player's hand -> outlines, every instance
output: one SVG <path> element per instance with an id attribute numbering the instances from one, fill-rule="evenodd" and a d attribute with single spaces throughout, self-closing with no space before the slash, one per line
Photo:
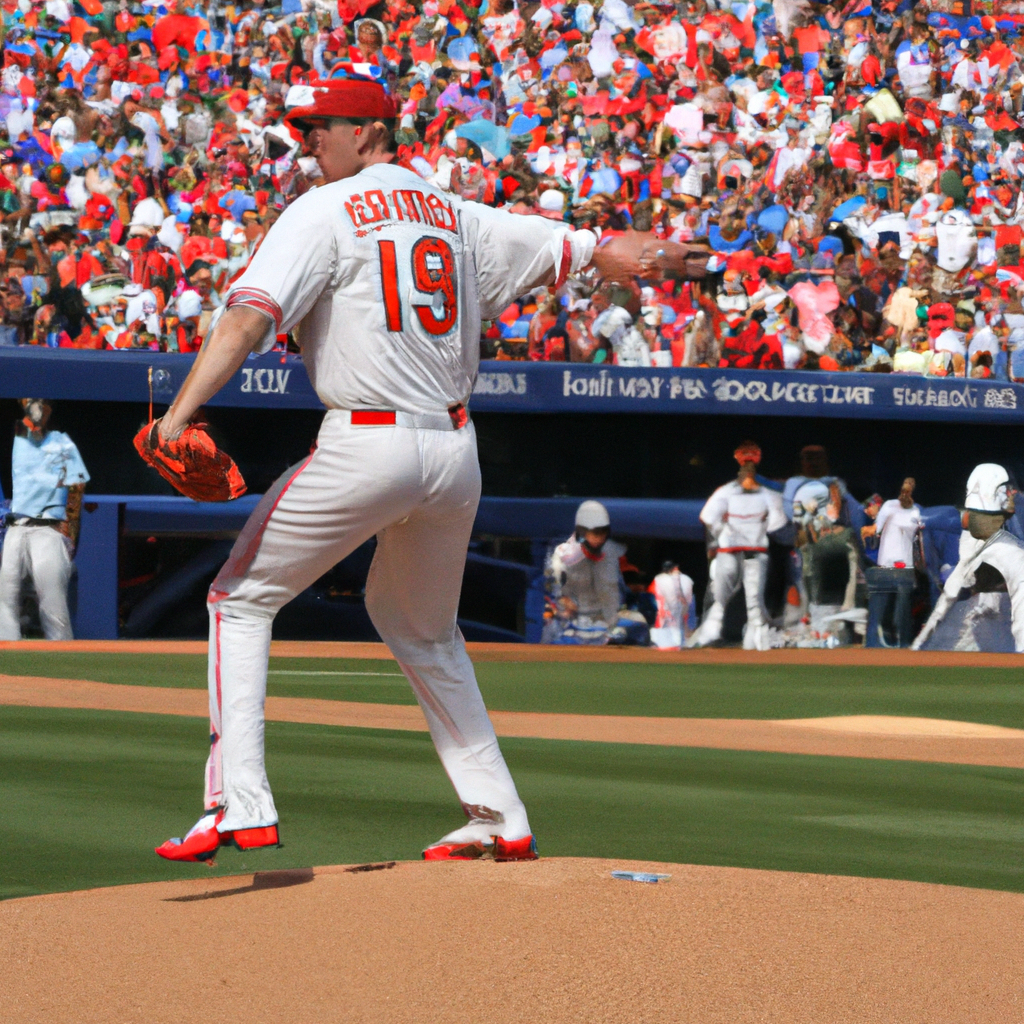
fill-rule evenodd
<path id="1" fill-rule="evenodd" d="M 641 261 L 642 254 L 654 238 L 653 234 L 637 232 L 630 230 L 621 236 L 617 235 L 602 241 L 594 251 L 590 265 L 596 268 L 602 279 L 611 282 L 625 282 L 637 277 L 646 277 L 645 267 Z"/>
<path id="2" fill-rule="evenodd" d="M 178 439 L 183 432 L 188 423 L 175 426 L 169 422 L 166 416 L 155 420 L 160 438 L 166 441 L 173 441 Z"/>
<path id="3" fill-rule="evenodd" d="M 702 279 L 706 272 L 706 264 L 711 255 L 710 251 L 702 247 L 669 241 L 649 236 L 650 240 L 640 255 L 640 261 L 644 269 L 644 276 L 652 279 L 661 280 L 669 276 L 684 280 Z"/>

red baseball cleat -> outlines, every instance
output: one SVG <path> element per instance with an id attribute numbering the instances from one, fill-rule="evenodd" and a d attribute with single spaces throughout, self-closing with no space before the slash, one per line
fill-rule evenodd
<path id="1" fill-rule="evenodd" d="M 269 826 L 238 830 L 228 833 L 222 833 L 222 844 L 233 843 L 237 849 L 243 851 L 272 846 L 280 846 L 277 824 Z"/>
<path id="2" fill-rule="evenodd" d="M 428 861 L 441 860 L 473 860 L 484 857 L 493 847 L 482 842 L 458 843 L 449 843 L 441 842 L 425 849 L 422 855 L 423 859 Z"/>
<path id="3" fill-rule="evenodd" d="M 216 824 L 223 818 L 224 810 L 218 809 L 207 812 L 189 831 L 184 838 L 171 838 L 154 850 L 158 855 L 169 860 L 183 862 L 209 861 L 213 858 L 222 841 L 221 834 L 217 831 Z"/>
<path id="4" fill-rule="evenodd" d="M 183 838 L 171 838 L 154 850 L 158 855 L 168 860 L 182 862 L 211 862 L 220 846 L 233 844 L 242 851 L 280 845 L 277 825 L 223 832 L 218 831 L 217 826 L 224 816 L 223 808 L 207 812 Z"/>
<path id="5" fill-rule="evenodd" d="M 518 840 L 510 841 L 505 840 L 499 836 L 495 837 L 493 852 L 495 861 L 502 862 L 537 860 L 538 856 L 536 841 L 533 834 Z"/>

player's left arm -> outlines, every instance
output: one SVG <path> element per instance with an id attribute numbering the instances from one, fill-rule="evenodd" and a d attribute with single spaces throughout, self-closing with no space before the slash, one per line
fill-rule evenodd
<path id="1" fill-rule="evenodd" d="M 83 497 L 85 489 L 85 483 L 73 484 L 68 489 L 67 500 L 65 510 L 65 519 L 61 527 L 61 531 L 70 540 L 72 548 L 77 547 L 80 530 L 80 523 Z"/>
<path id="2" fill-rule="evenodd" d="M 61 473 L 61 484 L 68 490 L 65 505 L 65 516 L 59 527 L 60 531 L 68 540 L 72 554 L 78 540 L 83 496 L 90 477 L 76 445 L 64 434 L 61 453 L 63 461 Z"/>
<path id="3" fill-rule="evenodd" d="M 847 545 L 848 569 L 848 578 L 841 610 L 846 611 L 853 609 L 856 603 L 856 592 L 858 572 L 860 567 L 859 553 L 853 541 L 851 532 Z"/>
<path id="4" fill-rule="evenodd" d="M 252 306 L 238 305 L 226 310 L 197 357 L 188 376 L 167 412 L 160 420 L 159 433 L 165 440 L 173 440 L 180 436 L 197 411 L 216 394 L 242 366 L 246 358 L 260 346 L 273 321 L 270 315 Z"/>
<path id="5" fill-rule="evenodd" d="M 199 408 L 211 399 L 241 367 L 250 353 L 267 351 L 277 333 L 284 333 L 300 322 L 327 286 L 334 280 L 339 258 L 332 218 L 324 214 L 325 199 L 318 191 L 301 197 L 284 212 L 254 255 L 244 274 L 229 289 L 226 309 L 205 343 L 177 397 L 160 422 L 160 436 L 168 441 L 179 437 Z"/>
<path id="6" fill-rule="evenodd" d="M 700 520 L 716 539 L 724 526 L 728 503 L 722 488 L 717 488 L 707 500 L 699 515 Z"/>

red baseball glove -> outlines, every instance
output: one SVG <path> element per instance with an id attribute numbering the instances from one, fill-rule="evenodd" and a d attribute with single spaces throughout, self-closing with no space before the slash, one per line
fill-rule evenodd
<path id="1" fill-rule="evenodd" d="M 152 422 L 141 428 L 134 439 L 135 448 L 146 463 L 154 468 L 181 493 L 198 501 L 227 501 L 238 497 L 246 492 L 246 485 L 235 463 L 230 456 L 219 450 L 201 422 L 188 425 L 179 438 L 170 442 L 160 437 L 157 422 Z"/>

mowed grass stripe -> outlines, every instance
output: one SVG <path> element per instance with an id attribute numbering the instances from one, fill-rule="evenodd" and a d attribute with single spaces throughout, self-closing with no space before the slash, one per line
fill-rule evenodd
<path id="1" fill-rule="evenodd" d="M 484 662 L 475 666 L 484 698 L 492 710 L 703 718 L 810 718 L 843 715 L 875 714 L 948 719 L 1024 728 L 1024 685 L 1019 669 L 870 667 L 667 665 Z M 0 673 L 92 680 L 111 683 L 196 688 L 206 687 L 206 659 L 200 655 L 142 655 L 0 651 Z M 269 682 L 269 695 L 413 705 L 415 697 L 397 676 L 397 663 L 385 660 L 273 658 Z M 380 672 L 382 676 L 298 676 L 297 672 Z"/>
<path id="2" fill-rule="evenodd" d="M 501 742 L 545 855 L 615 857 L 898 878 L 1024 892 L 1024 772 L 1006 769 L 711 750 L 516 739 Z M 171 865 L 156 858 L 151 848 L 169 835 L 180 835 L 199 816 L 206 724 L 196 719 L 73 710 L 0 707 L 0 776 L 4 781 L 4 815 L 0 816 L 0 895 L 7 896 L 172 878 L 210 876 L 204 865 Z M 221 874 L 317 864 L 415 858 L 423 846 L 460 823 L 460 810 L 427 735 L 267 723 L 268 768 L 281 816 L 284 849 L 245 854 L 225 850 L 213 872 Z"/>
<path id="3" fill-rule="evenodd" d="M 403 679 L 406 677 L 400 672 L 396 673 L 380 672 L 324 670 L 312 671 L 277 669 L 268 669 L 268 676 L 307 677 L 382 677 Z"/>

